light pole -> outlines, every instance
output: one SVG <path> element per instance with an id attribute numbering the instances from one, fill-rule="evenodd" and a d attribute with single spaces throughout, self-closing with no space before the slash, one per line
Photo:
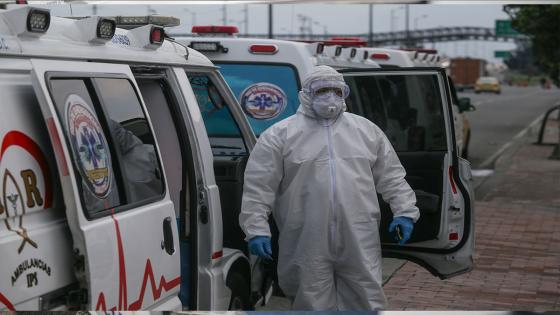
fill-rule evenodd
<path id="1" fill-rule="evenodd" d="M 404 8 L 403 6 L 399 6 L 399 7 L 390 10 L 390 22 L 391 32 L 394 32 L 394 20 L 395 18 L 394 13 L 399 10 Z"/>
<path id="2" fill-rule="evenodd" d="M 186 8 L 183 8 L 183 12 L 184 10 L 187 14 L 190 13 L 191 13 L 191 21 L 193 26 L 197 25 L 196 24 L 196 12 L 190 10 Z"/>
<path id="3" fill-rule="evenodd" d="M 414 29 L 417 30 L 418 28 L 418 21 L 424 18 L 426 18 L 429 16 L 426 14 L 424 14 L 418 17 L 414 18 Z"/>

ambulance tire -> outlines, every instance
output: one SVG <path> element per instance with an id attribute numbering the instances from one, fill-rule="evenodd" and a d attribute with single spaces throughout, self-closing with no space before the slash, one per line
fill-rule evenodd
<path id="1" fill-rule="evenodd" d="M 228 310 L 252 310 L 255 308 L 251 305 L 250 290 L 250 285 L 245 277 L 241 273 L 237 272 L 234 272 L 228 276 L 227 286 L 231 291 L 231 298 Z"/>

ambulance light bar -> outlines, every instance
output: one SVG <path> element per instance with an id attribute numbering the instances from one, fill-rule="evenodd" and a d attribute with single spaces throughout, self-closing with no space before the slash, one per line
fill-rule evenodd
<path id="1" fill-rule="evenodd" d="M 278 51 L 278 46 L 274 45 L 260 44 L 254 44 L 249 47 L 249 51 L 254 54 L 270 54 L 268 55 L 276 54 Z"/>
<path id="2" fill-rule="evenodd" d="M 219 43 L 221 42 L 198 41 L 194 42 L 194 40 L 188 47 L 201 52 L 219 52 L 226 53 L 228 52 L 228 48 L 224 47 Z"/>
<path id="3" fill-rule="evenodd" d="M 162 27 L 172 27 L 180 25 L 180 19 L 172 16 L 154 15 L 148 15 L 146 16 L 120 16 L 108 17 L 115 20 L 118 27 L 126 29 L 130 29 L 151 24 L 156 25 Z"/>
<path id="4" fill-rule="evenodd" d="M 226 34 L 231 35 L 239 33 L 238 28 L 235 26 L 193 26 L 191 30 L 192 33 L 203 34 Z"/>

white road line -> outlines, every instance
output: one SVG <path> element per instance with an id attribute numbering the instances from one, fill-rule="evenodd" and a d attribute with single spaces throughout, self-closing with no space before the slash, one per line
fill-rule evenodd
<path id="1" fill-rule="evenodd" d="M 486 177 L 491 176 L 494 172 L 494 170 L 490 169 L 473 169 L 471 172 L 473 177 Z"/>
<path id="2" fill-rule="evenodd" d="M 506 150 L 518 139 L 522 137 L 532 128 L 537 124 L 544 118 L 544 113 L 537 118 L 527 127 L 514 136 L 509 142 L 505 144 L 493 154 L 488 158 L 481 163 L 478 167 L 480 169 L 486 169 L 491 167 L 493 162 Z"/>

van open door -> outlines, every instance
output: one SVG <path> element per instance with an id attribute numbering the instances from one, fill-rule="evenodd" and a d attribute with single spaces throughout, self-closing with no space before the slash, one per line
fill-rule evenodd
<path id="1" fill-rule="evenodd" d="M 168 196 L 157 144 L 136 83 L 128 66 L 112 64 L 42 60 L 32 60 L 33 85 L 53 144 L 65 203 L 67 220 L 72 234 L 74 251 L 74 271 L 80 283 L 80 289 L 70 293 L 69 299 L 80 309 L 101 310 L 180 309 L 181 305 L 177 295 L 181 280 L 178 235 L 173 205 Z"/>
<path id="2" fill-rule="evenodd" d="M 350 95 L 347 101 L 348 110 L 371 120 L 383 130 L 393 145 L 407 173 L 406 179 L 415 192 L 420 213 L 420 219 L 415 225 L 411 239 L 405 246 L 399 246 L 387 230 L 393 217 L 389 206 L 379 195 L 382 217 L 380 228 L 383 256 L 406 259 L 421 265 L 435 275 L 443 279 L 468 271 L 472 268 L 472 258 L 474 243 L 474 201 L 471 171 L 469 162 L 459 157 L 455 140 L 453 116 L 447 78 L 443 68 L 396 68 L 392 69 L 349 69 L 341 71 L 350 87 Z"/>

